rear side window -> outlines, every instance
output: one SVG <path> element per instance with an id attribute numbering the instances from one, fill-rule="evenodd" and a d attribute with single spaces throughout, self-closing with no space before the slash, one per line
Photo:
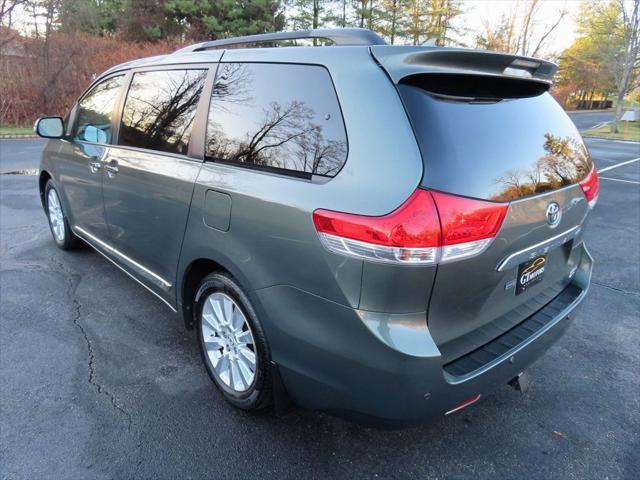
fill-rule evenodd
<path id="1" fill-rule="evenodd" d="M 335 176 L 345 162 L 347 155 L 347 139 L 340 109 L 332 82 L 327 70 L 319 66 L 280 64 L 258 64 L 229 63 L 220 65 L 212 94 L 206 137 L 206 159 L 214 161 L 230 162 L 256 168 L 281 171 L 306 177 L 312 175 Z"/>
<path id="2" fill-rule="evenodd" d="M 194 118 L 206 75 L 206 70 L 171 70 L 169 71 L 155 71 L 134 73 L 123 110 L 119 142 L 123 145 L 186 155 Z"/>
<path id="3" fill-rule="evenodd" d="M 76 126 L 75 140 L 104 144 L 110 143 L 112 139 L 112 118 L 116 101 L 124 76 L 121 75 L 104 80 L 92 88 L 79 102 Z"/>

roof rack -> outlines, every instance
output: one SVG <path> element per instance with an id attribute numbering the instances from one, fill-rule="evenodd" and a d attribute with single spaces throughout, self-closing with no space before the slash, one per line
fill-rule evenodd
<path id="1" fill-rule="evenodd" d="M 287 32 L 268 33 L 230 38 L 203 42 L 191 45 L 178 50 L 173 53 L 183 53 L 200 51 L 238 45 L 264 43 L 292 40 L 305 39 L 327 39 L 340 46 L 357 46 L 386 45 L 386 42 L 377 34 L 371 30 L 360 28 L 339 28 L 335 29 L 320 29 L 302 30 Z"/>

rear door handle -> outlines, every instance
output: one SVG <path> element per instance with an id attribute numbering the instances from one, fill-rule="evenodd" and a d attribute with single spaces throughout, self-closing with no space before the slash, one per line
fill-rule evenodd
<path id="1" fill-rule="evenodd" d="M 90 160 L 89 163 L 89 167 L 91 172 L 94 173 L 98 173 L 101 168 L 102 168 L 102 164 L 100 161 L 94 160 Z"/>
<path id="2" fill-rule="evenodd" d="M 117 162 L 115 161 L 111 161 L 110 163 L 106 164 L 104 168 L 107 172 L 109 178 L 113 178 L 118 172 L 119 171 Z"/>

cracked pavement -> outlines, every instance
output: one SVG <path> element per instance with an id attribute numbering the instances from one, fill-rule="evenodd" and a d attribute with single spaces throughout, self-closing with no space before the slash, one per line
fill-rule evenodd
<path id="1" fill-rule="evenodd" d="M 64 272 L 67 277 L 68 286 L 66 293 L 68 300 L 73 304 L 74 308 L 73 323 L 80 331 L 87 345 L 88 357 L 88 382 L 95 387 L 98 393 L 105 395 L 110 401 L 114 408 L 123 414 L 127 420 L 127 430 L 130 431 L 132 422 L 131 415 L 119 405 L 117 400 L 111 392 L 107 388 L 96 379 L 95 364 L 95 355 L 93 349 L 92 343 L 87 332 L 81 322 L 82 313 L 81 312 L 82 306 L 76 295 L 76 289 L 81 277 L 69 270 L 67 266 L 54 256 L 51 259 L 52 263 L 56 263 L 60 271 Z"/>
<path id="2" fill-rule="evenodd" d="M 40 206 L 34 176 L 0 174 L 0 479 L 214 478 L 373 478 L 506 478 L 633 479 L 640 470 L 640 185 L 602 180 L 600 200 L 586 231 L 587 244 L 596 262 L 591 291 L 567 334 L 529 369 L 531 388 L 523 395 L 505 386 L 477 404 L 449 417 L 409 429 L 389 431 L 364 428 L 320 413 L 296 410 L 284 416 L 244 413 L 231 408 L 214 389 L 201 365 L 196 340 L 159 301 L 91 249 L 63 253 L 55 247 Z M 638 145 L 592 140 L 588 142 L 599 168 L 640 156 Z M 608 177 L 639 181 L 640 162 L 606 172 Z M 17 144 L 0 143 L 0 157 Z"/>

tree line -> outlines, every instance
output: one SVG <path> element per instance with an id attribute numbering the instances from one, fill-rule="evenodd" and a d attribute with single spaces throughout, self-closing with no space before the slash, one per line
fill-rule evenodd
<path id="1" fill-rule="evenodd" d="M 418 45 L 427 42 L 437 45 L 444 45 L 452 42 L 452 37 L 458 30 L 454 25 L 453 20 L 464 12 L 463 0 L 290 0 L 285 2 L 287 17 L 287 24 L 294 29 L 317 28 L 327 26 L 368 28 L 375 31 L 385 38 L 390 45 L 395 43 Z"/>
<path id="2" fill-rule="evenodd" d="M 480 31 L 470 32 L 464 24 L 464 14 L 473 14 L 473 3 L 466 0 L 0 0 L 0 123 L 29 123 L 37 113 L 60 113 L 62 106 L 70 104 L 91 77 L 114 64 L 147 55 L 169 52 L 185 44 L 203 40 L 277 31 L 332 27 L 361 27 L 376 31 L 390 44 L 454 46 L 480 48 L 528 56 L 538 56 L 559 62 L 560 70 L 552 93 L 566 107 L 598 98 L 616 100 L 616 119 L 621 116 L 625 96 L 638 84 L 640 42 L 638 32 L 640 0 L 583 0 L 576 12 L 568 12 L 566 3 L 559 1 L 555 17 L 542 11 L 542 0 L 522 0 L 511 2 L 508 10 L 499 17 L 485 21 Z M 572 13 L 575 17 L 579 32 L 575 41 L 565 52 L 555 51 L 553 41 L 559 27 Z"/>
<path id="3" fill-rule="evenodd" d="M 358 27 L 373 29 L 386 38 L 389 43 L 410 43 L 415 45 L 430 41 L 443 46 L 455 31 L 451 21 L 463 12 L 463 0 L 216 0 L 212 1 L 200 0 L 1 0 L 2 4 L 0 12 L 5 26 L 11 26 L 16 10 L 33 20 L 36 30 L 44 28 L 48 18 L 59 32 L 78 32 L 96 36 L 116 36 L 127 41 L 158 41 L 170 38 L 185 40 L 213 39 L 289 29 L 303 29 L 325 27 Z"/>
<path id="4" fill-rule="evenodd" d="M 170 52 L 186 44 L 203 40 L 295 29 L 326 27 L 361 27 L 375 30 L 385 37 L 389 43 L 409 43 L 418 44 L 428 41 L 442 45 L 449 43 L 455 32 L 451 21 L 462 13 L 462 0 L 0 0 L 0 125 L 29 125 L 39 114 L 63 114 L 96 75 L 113 65 L 137 58 Z"/>

